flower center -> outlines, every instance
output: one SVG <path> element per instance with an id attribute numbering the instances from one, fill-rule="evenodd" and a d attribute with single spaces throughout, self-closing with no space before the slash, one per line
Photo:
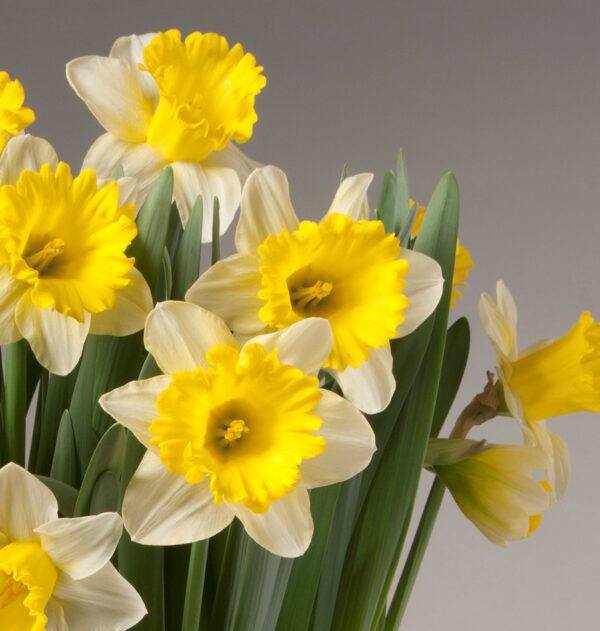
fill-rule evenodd
<path id="1" fill-rule="evenodd" d="M 159 416 L 150 424 L 151 442 L 158 447 L 161 461 L 173 473 L 184 476 L 188 484 L 202 483 L 208 476 L 215 502 L 243 503 L 256 512 L 265 512 L 272 501 L 292 491 L 300 475 L 300 466 L 303 460 L 317 456 L 325 447 L 325 439 L 315 434 L 323 422 L 314 412 L 321 397 L 317 379 L 279 361 L 276 350 L 268 353 L 262 345 L 252 344 L 242 348 L 221 344 L 212 348 L 206 355 L 208 367 L 173 374 L 171 384 L 158 396 L 157 405 Z"/>
<path id="2" fill-rule="evenodd" d="M 48 621 L 44 611 L 52 594 L 58 578 L 58 571 L 45 551 L 35 542 L 13 542 L 0 549 L 0 628 L 33 631 L 43 631 Z"/>
<path id="3" fill-rule="evenodd" d="M 35 121 L 35 113 L 29 108 L 23 106 L 25 95 L 22 84 L 17 80 L 11 80 L 9 74 L 0 70 L 0 152 L 2 151 L 11 137 L 15 136 Z"/>
<path id="4" fill-rule="evenodd" d="M 397 328 L 404 321 L 404 311 L 409 303 L 403 292 L 408 265 L 406 259 L 399 259 L 400 245 L 396 236 L 386 233 L 382 221 L 355 221 L 340 214 L 330 214 L 319 224 L 308 221 L 302 222 L 297 230 L 291 233 L 285 230 L 277 235 L 271 235 L 259 246 L 261 285 L 259 297 L 265 302 L 259 313 L 260 319 L 273 328 L 284 328 L 304 318 L 317 316 L 327 318 L 333 331 L 334 347 L 326 365 L 342 371 L 349 366 L 358 366 L 367 359 L 372 348 L 379 348 L 395 337 Z"/>
<path id="5" fill-rule="evenodd" d="M 0 187 L 0 264 L 6 264 L 13 278 L 30 285 L 29 298 L 34 305 L 40 308 L 50 308 L 83 322 L 85 312 L 94 314 L 111 309 L 115 304 L 116 291 L 130 284 L 128 275 L 135 261 L 125 255 L 125 250 L 137 234 L 133 206 L 120 207 L 118 186 L 114 181 L 98 189 L 95 172 L 87 169 L 74 179 L 68 166 L 61 162 L 53 173 L 50 165 L 44 165 L 39 172 L 23 171 L 15 186 L 7 185 Z"/>
<path id="6" fill-rule="evenodd" d="M 179 31 L 171 30 L 157 35 L 144 50 L 144 65 L 140 67 L 151 74 L 159 88 L 160 100 L 147 130 L 147 142 L 161 153 L 168 162 L 181 161 L 202 162 L 214 151 L 222 150 L 231 139 L 242 144 L 250 139 L 257 117 L 254 107 L 255 98 L 266 83 L 261 66 L 257 66 L 253 56 L 244 52 L 239 43 L 231 48 L 225 38 L 213 33 L 192 33 L 183 42 Z"/>

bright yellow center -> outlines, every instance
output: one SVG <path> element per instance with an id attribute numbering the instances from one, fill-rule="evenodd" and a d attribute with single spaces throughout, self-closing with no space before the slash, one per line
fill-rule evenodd
<path id="1" fill-rule="evenodd" d="M 455 258 L 455 264 L 452 283 L 452 289 L 450 307 L 455 308 L 458 300 L 463 299 L 459 288 L 466 288 L 467 284 L 466 280 L 469 274 L 469 272 L 474 266 L 470 253 L 457 239 L 457 244 Z"/>
<path id="2" fill-rule="evenodd" d="M 509 375 L 507 384 L 520 400 L 525 419 L 532 421 L 583 411 L 589 411 L 600 413 L 600 324 L 596 323 L 589 312 L 584 312 L 579 321 L 568 334 L 546 346 L 523 356 L 517 360 L 503 366 L 505 374 Z"/>
<path id="3" fill-rule="evenodd" d="M 127 276 L 135 261 L 123 253 L 137 233 L 133 206 L 119 207 L 119 189 L 114 181 L 98 190 L 95 172 L 87 169 L 74 179 L 68 166 L 61 162 L 54 173 L 49 165 L 44 165 L 39 173 L 24 171 L 15 185 L 0 186 L 0 265 L 7 265 L 12 276 L 30 286 L 29 296 L 33 304 L 41 308 L 52 308 L 67 316 L 83 321 L 85 311 L 94 314 L 114 307 L 116 292 L 130 283 Z"/>
<path id="4" fill-rule="evenodd" d="M 207 354 L 208 367 L 173 374 L 171 384 L 158 396 L 157 407 L 160 416 L 151 423 L 152 443 L 158 447 L 161 461 L 174 474 L 183 475 L 189 484 L 198 484 L 208 476 L 216 504 L 241 502 L 255 512 L 265 512 L 272 501 L 284 496 L 294 488 L 299 479 L 301 461 L 318 456 L 325 449 L 325 439 L 315 434 L 323 421 L 313 413 L 321 397 L 317 379 L 306 375 L 298 369 L 280 362 L 277 351 L 267 352 L 262 345 L 250 344 L 241 351 L 237 347 L 221 344 L 212 348 Z"/>
<path id="5" fill-rule="evenodd" d="M 11 80 L 9 74 L 0 70 L 0 151 L 1 153 L 10 138 L 18 134 L 35 121 L 35 113 L 29 108 L 23 106 L 25 95 L 22 84 L 17 80 Z"/>
<path id="6" fill-rule="evenodd" d="M 160 99 L 147 130 L 147 142 L 161 153 L 167 161 L 203 162 L 213 151 L 222 150 L 231 139 L 240 144 L 250 139 L 257 117 L 254 106 L 256 96 L 267 83 L 253 55 L 244 52 L 241 45 L 237 44 L 230 49 L 226 38 L 213 33 L 192 33 L 183 42 L 179 30 L 169 30 L 156 36 L 144 50 L 144 69 L 152 75 L 159 89 Z"/>
<path id="7" fill-rule="evenodd" d="M 0 549 L 0 630 L 5 631 L 45 631 L 48 620 L 44 611 L 51 596 L 58 578 L 58 571 L 44 550 L 35 542 L 13 542 Z"/>
<path id="8" fill-rule="evenodd" d="M 331 214 L 319 224 L 305 220 L 292 234 L 284 230 L 278 235 L 270 235 L 258 248 L 262 287 L 258 296 L 265 302 L 259 314 L 261 320 L 274 328 L 283 328 L 307 317 L 321 317 L 329 319 L 334 337 L 333 349 L 326 365 L 342 371 L 349 366 L 357 367 L 369 357 L 370 349 L 380 348 L 396 336 L 396 329 L 404 321 L 404 311 L 410 303 L 403 293 L 408 265 L 406 259 L 399 259 L 400 245 L 396 236 L 385 233 L 383 223 L 378 221 L 355 221 L 340 214 Z"/>

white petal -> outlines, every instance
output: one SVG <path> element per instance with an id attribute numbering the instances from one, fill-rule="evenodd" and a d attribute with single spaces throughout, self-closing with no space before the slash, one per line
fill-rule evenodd
<path id="1" fill-rule="evenodd" d="M 147 452 L 132 479 L 126 491 L 123 506 L 123 517 L 126 528 L 134 541 L 147 545 L 173 545 L 189 543 L 209 538 L 224 529 L 233 520 L 233 514 L 225 504 L 216 506 L 208 478 L 200 484 L 188 484 L 183 477 L 172 474 L 152 452 Z"/>
<path id="2" fill-rule="evenodd" d="M 552 444 L 553 452 L 553 480 L 551 480 L 558 500 L 563 499 L 565 495 L 570 482 L 571 472 L 570 453 L 568 445 L 562 438 L 553 432 L 549 432 L 549 436 Z"/>
<path id="3" fill-rule="evenodd" d="M 76 93 L 85 103 L 101 125 L 110 133 L 127 142 L 144 142 L 147 128 L 153 113 L 153 105 L 146 97 L 138 81 L 138 72 L 130 65 L 122 59 L 97 56 L 87 56 L 75 59 L 68 63 L 66 69 L 67 79 Z"/>
<path id="4" fill-rule="evenodd" d="M 122 141 L 112 134 L 108 133 L 102 135 L 93 143 L 84 159 L 83 168 L 91 168 L 95 170 L 99 177 L 111 178 L 116 168 L 122 165 L 125 176 L 135 178 L 137 185 L 136 207 L 142 203 L 149 190 L 161 173 L 166 164 L 164 158 L 147 144 L 135 144 Z"/>
<path id="5" fill-rule="evenodd" d="M 324 452 L 315 458 L 304 460 L 301 466 L 303 483 L 309 488 L 328 485 L 349 479 L 367 467 L 376 448 L 373 430 L 364 416 L 350 403 L 343 398 L 329 391 L 321 390 L 322 398 L 315 410 L 315 414 L 323 419 L 323 425 L 317 433 L 326 438 L 326 447 Z"/>
<path id="6" fill-rule="evenodd" d="M 120 516 L 113 512 L 106 512 L 98 515 L 56 520 L 38 527 L 36 531 L 40 536 L 42 546 L 57 567 L 68 574 L 72 579 L 83 579 L 99 571 L 110 559 L 116 548 L 122 533 L 122 522 Z"/>
<path id="7" fill-rule="evenodd" d="M 271 333 L 257 336 L 248 340 L 247 344 L 259 343 L 269 351 L 277 348 L 279 360 L 283 363 L 297 367 L 305 373 L 311 375 L 317 375 L 319 371 L 327 359 L 331 352 L 333 341 L 332 331 L 328 320 L 321 318 L 307 318 L 291 325 L 290 327 Z"/>
<path id="8" fill-rule="evenodd" d="M 138 184 L 136 179 L 132 177 L 127 177 L 125 176 L 117 179 L 117 183 L 120 195 L 119 200 L 120 205 L 123 206 L 131 204 L 135 205 L 138 194 Z"/>
<path id="9" fill-rule="evenodd" d="M 229 142 L 223 150 L 214 152 L 202 163 L 206 166 L 215 167 L 223 167 L 230 168 L 236 171 L 240 180 L 243 184 L 252 172 L 256 169 L 261 167 L 261 164 L 245 155 L 233 142 Z"/>
<path id="10" fill-rule="evenodd" d="M 58 519 L 58 505 L 55 497 L 49 489 L 40 481 L 21 467 L 13 463 L 9 463 L 0 470 L 0 530 L 11 540 L 28 540 L 35 539 L 34 529 L 43 524 Z"/>
<path id="11" fill-rule="evenodd" d="M 193 370 L 200 366 L 207 366 L 205 356 L 212 347 L 218 344 L 238 345 L 235 339 L 222 319 L 200 307 L 190 303 L 174 301 L 167 301 L 158 304 L 148 317 L 144 334 L 144 343 L 147 349 L 153 356 L 164 373 L 169 374 L 183 370 Z"/>
<path id="12" fill-rule="evenodd" d="M 517 310 L 515 302 L 511 292 L 502 280 L 498 280 L 496 285 L 497 303 L 507 322 L 510 329 L 515 332 L 515 348 L 517 344 L 516 338 L 517 320 Z"/>
<path id="13" fill-rule="evenodd" d="M 481 321 L 485 332 L 495 349 L 497 353 L 501 354 L 510 359 L 516 358 L 516 331 L 511 325 L 509 321 L 491 297 L 484 292 L 479 299 L 479 312 Z"/>
<path id="14" fill-rule="evenodd" d="M 63 609 L 66 622 L 70 631 L 125 631 L 142 619 L 147 612 L 144 603 L 136 591 L 118 572 L 111 563 L 107 563 L 101 570 L 84 579 L 74 580 L 66 574 L 61 574 L 54 590 L 53 597 Z"/>
<path id="15" fill-rule="evenodd" d="M 99 403 L 104 410 L 122 425 L 132 431 L 136 438 L 148 448 L 152 448 L 149 441 L 152 436 L 149 431 L 149 426 L 153 419 L 159 416 L 156 406 L 156 401 L 160 393 L 168 387 L 172 380 L 169 375 L 161 375 L 147 379 L 131 382 L 104 394 L 100 398 Z"/>
<path id="16" fill-rule="evenodd" d="M 255 254 L 258 247 L 270 234 L 278 234 L 284 229 L 291 232 L 297 229 L 299 224 L 290 199 L 288 181 L 284 172 L 273 166 L 267 166 L 255 170 L 248 178 L 243 188 L 242 193 L 240 218 L 236 232 L 235 239 L 236 246 L 239 252 Z"/>
<path id="17" fill-rule="evenodd" d="M 200 277 L 190 288 L 185 296 L 186 301 L 196 304 L 216 314 L 224 320 L 234 332 L 244 334 L 255 334 L 265 328 L 265 324 L 259 319 L 259 311 L 264 303 L 258 296 L 261 286 L 261 278 L 259 270 L 260 260 L 257 256 L 246 254 L 237 254 L 217 262 L 205 271 Z"/>
<path id="18" fill-rule="evenodd" d="M 363 173 L 348 177 L 342 181 L 337 191 L 327 214 L 338 213 L 352 218 L 357 221 L 369 219 L 369 208 L 367 194 L 368 188 L 373 179 L 373 174 L 369 173 Z"/>
<path id="19" fill-rule="evenodd" d="M 22 336 L 16 324 L 15 317 L 16 306 L 24 294 L 30 287 L 26 284 L 14 279 L 8 270 L 8 266 L 4 266 L 0 271 L 0 345 L 6 345 L 18 341 Z"/>
<path id="20" fill-rule="evenodd" d="M 97 335 L 128 336 L 144 328 L 145 321 L 153 306 L 152 295 L 144 277 L 137 269 L 132 268 L 128 274 L 131 284 L 117 291 L 115 304 L 112 309 L 91 316 L 90 334 Z"/>
<path id="21" fill-rule="evenodd" d="M 233 169 L 221 167 L 210 167 L 194 163 L 185 162 L 173 162 L 172 166 L 174 175 L 174 197 L 184 226 L 186 225 L 192 209 L 199 195 L 203 198 L 202 243 L 212 242 L 213 216 L 213 205 L 215 196 L 219 201 L 219 229 L 220 235 L 224 234 L 232 222 L 240 202 L 241 190 L 241 185 L 238 175 Z"/>
<path id="22" fill-rule="evenodd" d="M 386 345 L 379 349 L 371 349 L 368 359 L 356 368 L 349 367 L 341 372 L 331 369 L 327 369 L 334 377 L 340 386 L 346 398 L 362 411 L 369 414 L 374 414 L 382 411 L 387 407 L 395 390 L 396 385 L 392 369 L 393 360 L 390 347 Z"/>
<path id="23" fill-rule="evenodd" d="M 139 65 L 143 63 L 144 57 L 143 53 L 144 49 L 151 41 L 155 37 L 156 33 L 149 33 L 141 35 L 133 35 L 120 37 L 114 43 L 109 55 L 111 57 L 120 59 L 128 63 L 136 73 L 138 82 L 144 94 L 150 103 L 156 106 L 159 100 L 159 92 L 155 80 L 149 72 L 140 70 Z"/>
<path id="24" fill-rule="evenodd" d="M 46 627 L 46 631 L 70 631 L 65 619 L 63 608 L 54 598 L 50 598 L 47 604 L 44 612 L 48 619 Z"/>
<path id="25" fill-rule="evenodd" d="M 249 536 L 261 546 L 276 555 L 291 558 L 301 556 L 309 546 L 313 532 L 313 522 L 310 509 L 309 497 L 306 489 L 299 487 L 284 497 L 273 502 L 265 513 L 255 513 L 242 504 L 230 505 L 244 526 Z"/>
<path id="26" fill-rule="evenodd" d="M 398 336 L 402 337 L 412 332 L 433 313 L 438 304 L 442 294 L 444 281 L 441 269 L 438 263 L 430 257 L 415 251 L 403 249 L 401 256 L 408 260 L 409 268 L 406 278 L 406 286 L 404 291 L 410 303 L 405 312 L 405 320 L 397 329 Z"/>
<path id="27" fill-rule="evenodd" d="M 58 163 L 58 157 L 55 150 L 49 142 L 42 138 L 32 136 L 28 134 L 22 134 L 12 138 L 8 143 L 0 155 L 0 184 L 15 184 L 21 172 L 25 170 L 39 171 L 44 164 L 49 164 L 54 168 Z"/>
<path id="28" fill-rule="evenodd" d="M 90 315 L 86 312 L 82 324 L 73 318 L 65 316 L 52 309 L 41 309 L 31 304 L 26 294 L 17 305 L 15 316 L 17 325 L 22 335 L 27 339 L 36 358 L 41 365 L 51 372 L 58 375 L 66 375 L 71 372 L 81 357 L 82 349 L 90 327 Z"/>

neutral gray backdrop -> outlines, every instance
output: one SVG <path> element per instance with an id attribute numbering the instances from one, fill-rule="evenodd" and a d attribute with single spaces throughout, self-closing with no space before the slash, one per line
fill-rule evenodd
<path id="1" fill-rule="evenodd" d="M 491 290 L 499 276 L 513 289 L 520 311 L 520 336 L 523 344 L 564 333 L 586 307 L 600 316 L 599 258 L 600 208 L 598 197 L 600 138 L 600 2 L 575 0 L 418 0 L 387 2 L 320 1 L 134 1 L 0 0 L 0 66 L 22 80 L 38 119 L 32 131 L 53 141 L 62 158 L 77 166 L 100 129 L 64 80 L 64 63 L 75 56 L 107 53 L 116 36 L 177 27 L 185 32 L 214 30 L 244 44 L 265 67 L 269 84 L 258 100 L 259 123 L 246 151 L 261 162 L 277 164 L 287 171 L 299 215 L 318 218 L 335 190 L 342 164 L 347 163 L 352 171 L 372 170 L 379 178 L 393 163 L 399 145 L 406 150 L 412 195 L 425 202 L 440 175 L 453 168 L 461 185 L 462 209 L 461 239 L 471 249 L 477 265 L 456 315 L 467 314 L 473 327 L 473 354 L 460 398 L 462 406 L 477 391 L 494 359 L 476 319 L 478 293 Z M 501 550 L 486 541 L 447 498 L 405 620 L 406 630 L 562 631 L 566 628 L 597 628 L 600 564 L 598 483 L 600 479 L 600 418 L 584 414 L 551 423 L 571 444 L 574 472 L 569 496 L 549 511 L 540 530 L 530 539 Z M 506 439 L 519 437 L 508 421 L 499 421 L 489 436 Z"/>

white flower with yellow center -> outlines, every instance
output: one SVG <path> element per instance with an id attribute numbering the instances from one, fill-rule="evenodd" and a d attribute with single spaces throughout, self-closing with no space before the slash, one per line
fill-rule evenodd
<path id="1" fill-rule="evenodd" d="M 451 493 L 461 511 L 493 543 L 504 545 L 509 541 L 526 538 L 540 526 L 543 512 L 550 506 L 552 487 L 545 481 L 534 480 L 533 473 L 545 469 L 546 457 L 539 448 L 517 445 L 492 445 L 468 439 L 431 439 L 425 461 L 425 466 L 437 474 Z"/>
<path id="2" fill-rule="evenodd" d="M 519 352 L 517 345 L 517 309 L 511 293 L 502 281 L 498 281 L 496 289 L 497 296 L 496 303 L 487 293 L 481 296 L 479 310 L 483 326 L 496 352 L 498 364 L 497 371 L 507 410 L 521 425 L 528 443 L 540 445 L 549 457 L 548 473 L 558 499 L 563 496 L 568 485 L 570 474 L 570 460 L 568 446 L 561 437 L 547 429 L 545 419 L 560 415 L 586 410 L 600 412 L 600 325 L 594 322 L 590 314 L 585 312 L 569 334 L 557 340 L 542 340 Z"/>
<path id="3" fill-rule="evenodd" d="M 125 175 L 137 178 L 140 196 L 144 196 L 165 165 L 171 164 L 174 176 L 174 196 L 184 225 L 198 196 L 204 199 L 203 241 L 211 241 L 213 198 L 218 196 L 220 204 L 220 229 L 223 234 L 231 222 L 239 204 L 241 183 L 256 165 L 242 154 L 233 143 L 244 143 L 250 139 L 257 117 L 254 107 L 255 98 L 267 81 L 252 55 L 244 52 L 239 43 L 230 48 L 225 37 L 212 33 L 192 33 L 182 42 L 180 31 L 170 30 L 164 33 L 126 36 L 116 41 L 108 57 L 90 56 L 76 59 L 67 64 L 67 77 L 71 85 L 107 132 L 92 145 L 83 164 L 95 169 L 101 177 L 110 177 L 117 165 L 123 165 Z"/>
<path id="4" fill-rule="evenodd" d="M 11 463 L 0 469 L 0 628 L 4 631 L 82 631 L 86 629 L 101 631 L 118 631 L 128 629 L 140 620 L 147 612 L 138 593 L 117 571 L 110 562 L 122 532 L 122 522 L 118 514 L 110 513 L 70 519 L 59 519 L 57 501 L 49 489 L 32 475 L 17 465 Z"/>
<path id="5" fill-rule="evenodd" d="M 143 277 L 134 267 L 134 259 L 126 256 L 125 251 L 137 233 L 134 217 L 135 207 L 124 199 L 116 182 L 98 183 L 94 171 L 87 169 L 74 179 L 67 164 L 60 163 L 52 147 L 44 140 L 24 135 L 11 139 L 0 159 L 0 294 L 0 344 L 8 344 L 26 338 L 39 362 L 54 374 L 68 374 L 79 360 L 87 333 L 99 335 L 128 335 L 141 329 L 152 304 L 151 294 Z"/>
<path id="6" fill-rule="evenodd" d="M 34 111 L 23 105 L 25 98 L 25 93 L 22 84 L 17 80 L 12 80 L 7 72 L 0 70 L 0 153 L 3 151 L 9 139 L 17 135 L 34 122 L 35 116 Z"/>
<path id="7" fill-rule="evenodd" d="M 370 219 L 366 193 L 372 174 L 355 175 L 342 182 L 326 215 L 320 223 L 298 220 L 291 204 L 286 176 L 280 169 L 271 166 L 253 171 L 244 186 L 241 203 L 241 215 L 236 234 L 237 254 L 221 261 L 206 271 L 187 293 L 186 299 L 220 315 L 236 334 L 245 335 L 284 328 L 310 317 L 327 318 L 333 331 L 333 348 L 324 365 L 339 383 L 346 397 L 367 413 L 376 413 L 387 407 L 395 388 L 389 341 L 413 331 L 433 312 L 441 297 L 443 282 L 440 266 L 433 259 L 412 250 L 402 249 L 395 235 L 386 233 L 382 222 Z"/>
<path id="8" fill-rule="evenodd" d="M 293 557 L 301 555 L 309 545 L 313 530 L 308 489 L 349 479 L 367 466 L 375 449 L 373 430 L 355 406 L 336 394 L 319 388 L 317 373 L 332 349 L 331 331 L 326 320 L 315 318 L 304 320 L 280 332 L 258 336 L 240 346 L 223 320 L 195 305 L 182 302 L 162 302 L 148 316 L 144 342 L 165 375 L 128 384 L 102 396 L 99 404 L 143 443 L 148 449 L 126 492 L 123 505 L 124 523 L 133 540 L 148 545 L 182 544 L 209 538 L 227 526 L 237 516 L 250 536 L 260 545 L 279 556 Z"/>

